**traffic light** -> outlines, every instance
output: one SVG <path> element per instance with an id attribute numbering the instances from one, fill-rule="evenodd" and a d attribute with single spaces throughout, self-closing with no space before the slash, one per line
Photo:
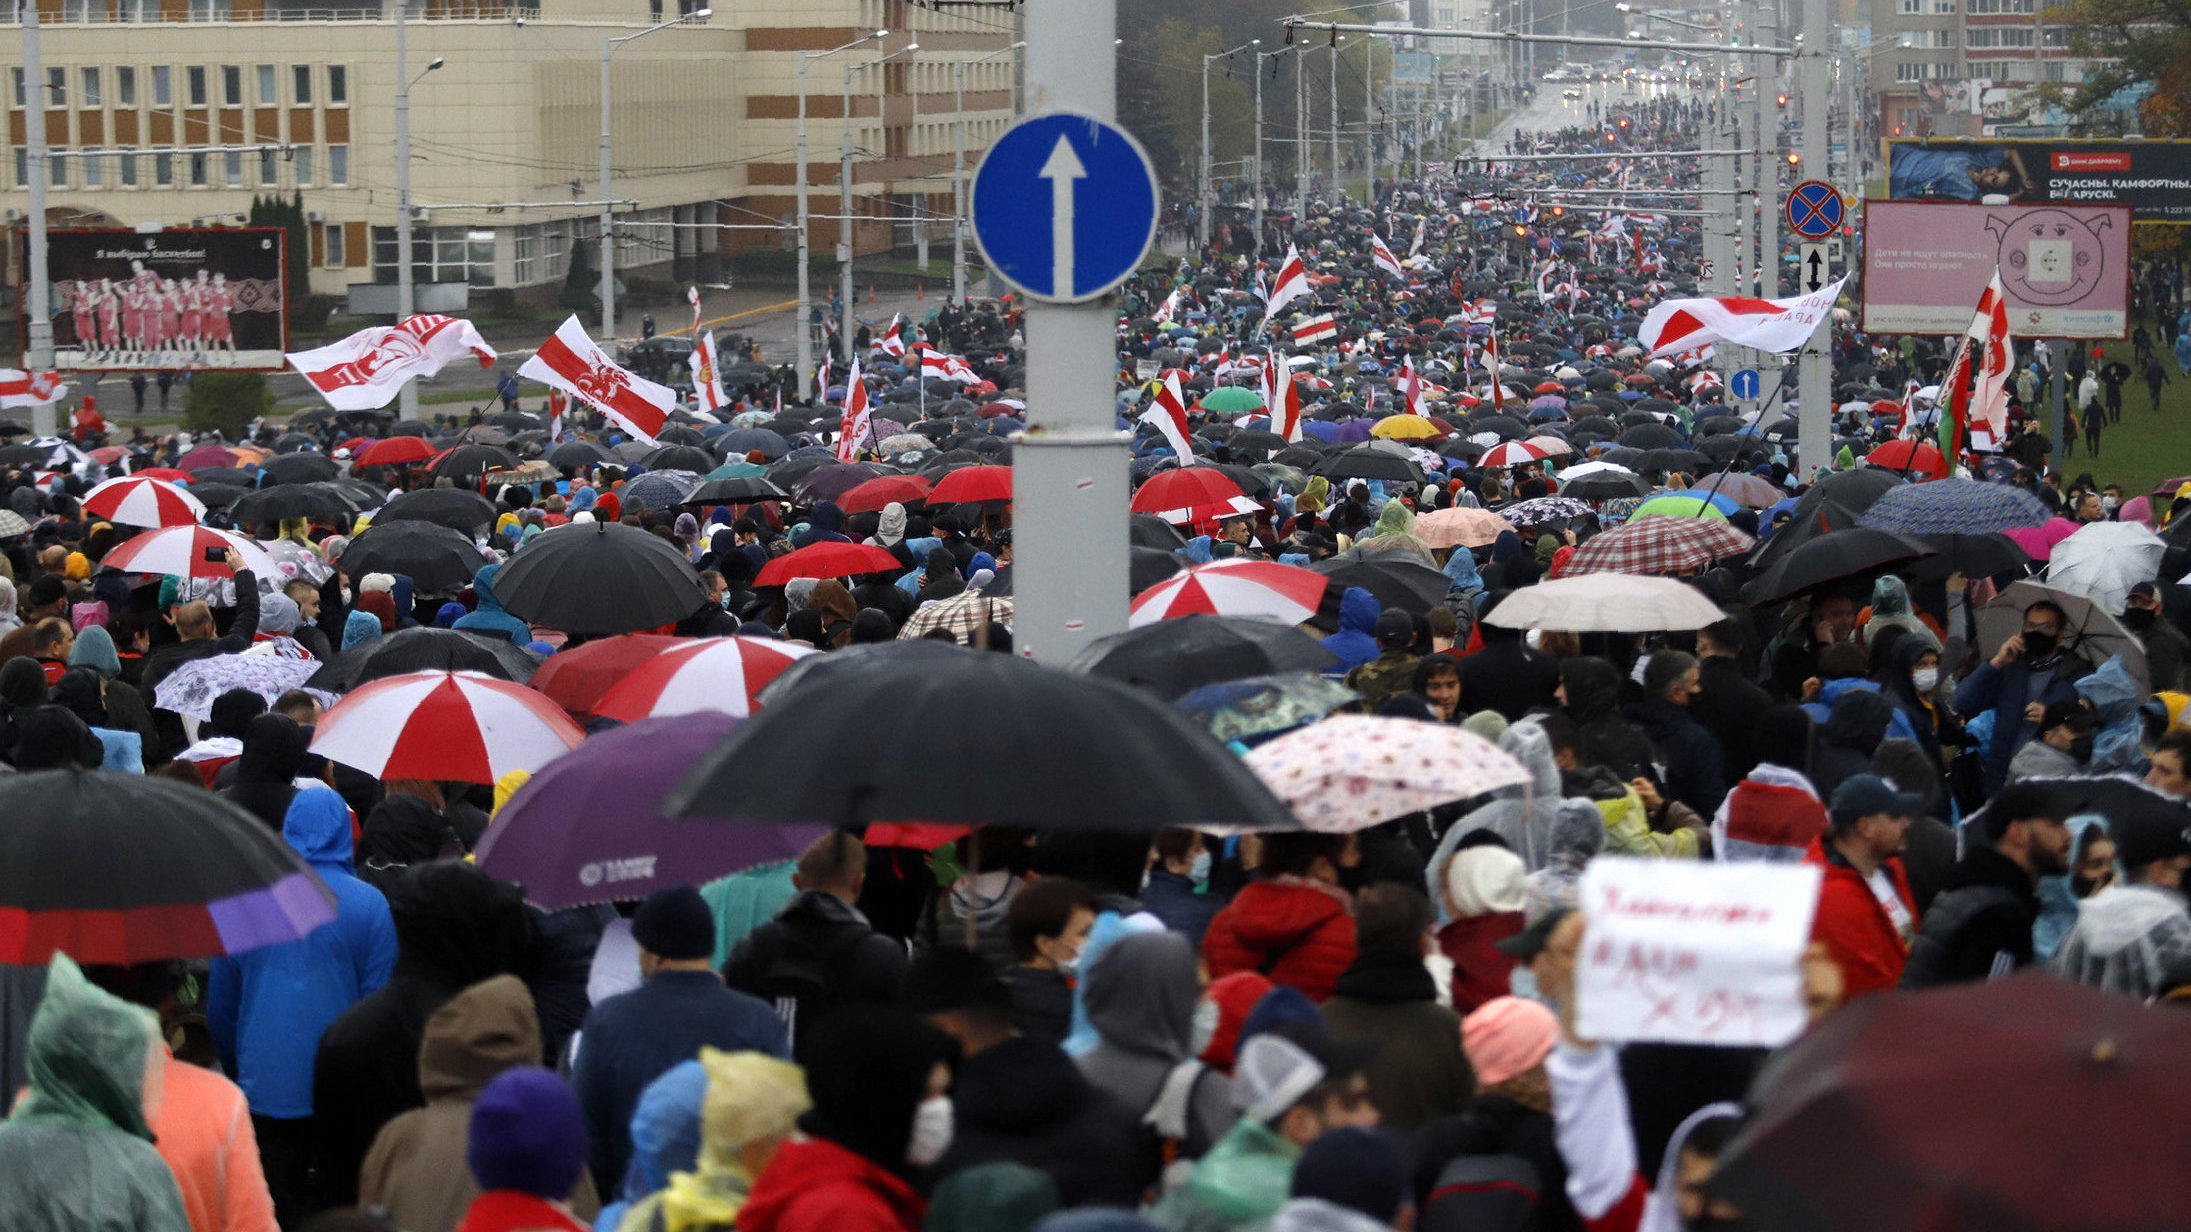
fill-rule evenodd
<path id="1" fill-rule="evenodd" d="M 1526 226 L 1521 224 L 1514 225 L 1514 232 L 1517 237 L 1526 238 L 1527 232 Z"/>
<path id="2" fill-rule="evenodd" d="M 1791 151 L 1786 156 L 1786 160 L 1791 167 L 1796 167 L 1800 165 L 1801 159 L 1800 153 Z"/>
<path id="3" fill-rule="evenodd" d="M 1788 95 L 1784 92 L 1777 95 L 1777 105 L 1783 109 L 1788 105 L 1789 99 Z"/>
<path id="4" fill-rule="evenodd" d="M 1564 217 L 1564 206 L 1558 205 L 1554 205 L 1551 211 L 1555 218 Z"/>

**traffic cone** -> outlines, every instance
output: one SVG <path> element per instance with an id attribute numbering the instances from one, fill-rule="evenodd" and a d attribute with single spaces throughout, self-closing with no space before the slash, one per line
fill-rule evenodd
<path id="1" fill-rule="evenodd" d="M 877 302 L 877 299 L 874 284 L 870 283 L 868 302 L 872 304 Z"/>
<path id="2" fill-rule="evenodd" d="M 924 284 L 917 282 L 916 287 L 916 302 L 925 302 Z"/>

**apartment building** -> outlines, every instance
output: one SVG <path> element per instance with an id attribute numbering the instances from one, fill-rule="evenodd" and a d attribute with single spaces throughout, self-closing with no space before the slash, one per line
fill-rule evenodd
<path id="1" fill-rule="evenodd" d="M 2024 112 L 2010 103 L 2020 91 L 2045 82 L 2078 83 L 2085 79 L 2088 63 L 2070 54 L 2070 27 L 2042 20 L 2050 6 L 2042 0 L 1870 0 L 1871 46 L 1867 55 L 1866 83 L 1876 101 L 1879 132 L 1886 136 L 1980 136 L 1988 122 Z"/>

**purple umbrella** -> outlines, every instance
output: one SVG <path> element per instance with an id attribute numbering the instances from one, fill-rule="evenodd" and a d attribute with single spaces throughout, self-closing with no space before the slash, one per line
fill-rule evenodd
<path id="1" fill-rule="evenodd" d="M 477 846 L 478 864 L 491 875 L 525 885 L 528 899 L 545 910 L 644 897 L 656 889 L 707 881 L 775 860 L 793 859 L 829 830 L 825 825 L 722 825 L 673 820 L 660 816 L 659 803 L 741 720 L 714 711 L 650 719 L 589 737 L 571 752 L 545 765 L 505 804 Z M 644 764 L 649 771 L 635 776 L 631 767 Z"/>
<path id="2" fill-rule="evenodd" d="M 1352 419 L 1342 423 L 1331 439 L 1338 443 L 1361 443 L 1371 439 L 1373 423 L 1367 419 Z"/>
<path id="3" fill-rule="evenodd" d="M 1308 419 L 1301 422 L 1301 428 L 1304 433 L 1322 440 L 1328 443 L 1337 440 L 1342 426 L 1332 421 Z"/>

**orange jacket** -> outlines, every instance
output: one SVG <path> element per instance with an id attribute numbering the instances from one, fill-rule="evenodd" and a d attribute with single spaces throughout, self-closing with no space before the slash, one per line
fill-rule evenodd
<path id="1" fill-rule="evenodd" d="M 165 1060 L 163 1093 L 159 1108 L 151 1120 L 158 1151 L 176 1176 L 193 1232 L 278 1232 L 245 1096 L 235 1083 L 215 1072 L 169 1057 Z"/>

